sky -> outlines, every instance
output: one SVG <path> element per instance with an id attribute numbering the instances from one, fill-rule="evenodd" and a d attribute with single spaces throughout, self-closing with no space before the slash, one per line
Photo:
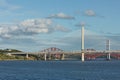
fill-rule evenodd
<path id="1" fill-rule="evenodd" d="M 40 51 L 44 49 L 52 47 L 56 47 L 66 51 L 79 50 L 81 50 L 81 25 L 83 25 L 84 23 L 85 31 L 85 49 L 89 49 L 104 50 L 106 49 L 106 40 L 110 40 L 111 51 L 112 50 L 120 50 L 120 22 L 119 24 L 120 18 L 120 11 L 119 9 L 120 5 L 120 0 L 0 0 L 0 48 L 3 49 L 9 48 L 10 49 L 16 49 L 27 52 L 27 51 L 31 52 L 35 52 Z"/>

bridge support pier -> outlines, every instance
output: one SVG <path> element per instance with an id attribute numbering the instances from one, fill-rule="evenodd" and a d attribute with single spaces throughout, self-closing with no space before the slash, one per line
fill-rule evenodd
<path id="1" fill-rule="evenodd" d="M 111 57 L 110 53 L 107 53 L 107 60 L 110 60 L 111 58 Z"/>
<path id="2" fill-rule="evenodd" d="M 82 62 L 84 62 L 84 52 L 82 52 L 81 57 Z"/>
<path id="3" fill-rule="evenodd" d="M 27 55 L 29 54 L 26 54 L 26 58 L 27 60 L 29 56 Z"/>
<path id="4" fill-rule="evenodd" d="M 10 53 L 6 54 L 9 56 L 12 56 L 12 54 Z"/>
<path id="5" fill-rule="evenodd" d="M 45 52 L 44 57 L 45 62 L 47 59 L 47 54 Z"/>
<path id="6" fill-rule="evenodd" d="M 61 56 L 61 60 L 64 60 L 65 59 L 65 55 L 64 52 Z"/>
<path id="7" fill-rule="evenodd" d="M 48 52 L 49 56 L 49 60 L 51 60 L 51 54 L 49 53 Z"/>

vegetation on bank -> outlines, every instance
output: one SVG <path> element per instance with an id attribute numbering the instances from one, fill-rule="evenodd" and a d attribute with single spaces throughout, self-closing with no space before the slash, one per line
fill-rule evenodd
<path id="1" fill-rule="evenodd" d="M 27 57 L 26 59 L 26 55 L 24 54 L 19 55 L 21 54 L 18 55 L 10 55 L 9 53 L 19 52 L 23 52 L 22 51 L 14 49 L 0 49 L 0 60 L 44 60 L 44 55 L 42 54 L 38 56 L 30 54 L 29 55 L 28 59 Z M 52 60 L 56 59 L 52 54 L 50 59 L 49 56 L 51 55 L 48 55 L 47 58 L 47 60 Z"/>
<path id="2" fill-rule="evenodd" d="M 14 49 L 0 49 L 0 53 L 6 53 L 17 52 L 22 52 L 22 51 Z"/>
<path id="3" fill-rule="evenodd" d="M 18 52 L 22 52 L 22 51 L 14 49 L 0 49 L 0 60 L 25 60 L 27 59 L 23 56 L 21 56 L 11 55 L 11 56 L 6 53 Z"/>
<path id="4" fill-rule="evenodd" d="M 13 56 L 9 56 L 5 54 L 1 53 L 0 54 L 0 60 L 12 59 L 14 59 L 14 57 Z"/>
<path id="5" fill-rule="evenodd" d="M 0 53 L 0 60 L 37 60 L 36 57 L 32 56 L 29 56 L 29 58 L 25 58 L 27 57 L 23 55 L 11 55 L 11 56 L 4 53 Z"/>

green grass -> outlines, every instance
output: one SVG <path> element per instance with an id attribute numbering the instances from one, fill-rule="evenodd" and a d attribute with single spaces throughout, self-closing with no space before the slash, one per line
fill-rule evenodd
<path id="1" fill-rule="evenodd" d="M 5 54 L 1 53 L 0 54 L 0 60 L 11 59 L 15 59 L 15 57 L 13 56 L 9 56 Z"/>

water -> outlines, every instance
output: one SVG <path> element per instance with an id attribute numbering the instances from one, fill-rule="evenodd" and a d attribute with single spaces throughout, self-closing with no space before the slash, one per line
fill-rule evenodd
<path id="1" fill-rule="evenodd" d="M 84 62 L 78 61 L 0 61 L 0 80 L 120 80 L 120 61 L 87 61 L 83 63 Z"/>

